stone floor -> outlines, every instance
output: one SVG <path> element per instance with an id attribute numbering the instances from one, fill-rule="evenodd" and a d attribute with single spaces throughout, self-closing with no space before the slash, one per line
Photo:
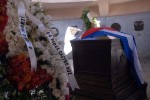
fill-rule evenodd
<path id="1" fill-rule="evenodd" d="M 147 90 L 147 94 L 150 100 L 150 56 L 141 56 L 140 59 L 141 65 L 142 67 L 145 80 L 148 84 Z"/>

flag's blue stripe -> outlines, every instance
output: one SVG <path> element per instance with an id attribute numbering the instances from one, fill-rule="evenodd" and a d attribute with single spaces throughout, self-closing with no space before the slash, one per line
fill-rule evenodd
<path id="1" fill-rule="evenodd" d="M 135 80 L 136 80 L 138 85 L 141 86 L 142 84 L 142 82 L 140 80 L 138 75 L 137 74 L 134 63 L 133 53 L 129 46 L 128 41 L 126 37 L 114 34 L 109 32 L 102 31 L 99 31 L 95 32 L 81 39 L 89 38 L 97 36 L 108 36 L 106 35 L 113 36 L 119 38 L 120 38 L 121 43 L 126 56 L 128 60 L 131 65 L 131 70 L 135 78 Z M 134 41 L 135 43 L 135 40 L 133 37 Z"/>

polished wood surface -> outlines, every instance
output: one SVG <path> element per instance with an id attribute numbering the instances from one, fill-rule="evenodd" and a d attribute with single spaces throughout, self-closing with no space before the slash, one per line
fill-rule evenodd
<path id="1" fill-rule="evenodd" d="M 76 100 L 145 100 L 147 96 L 146 94 L 146 90 L 147 84 L 142 85 L 144 86 L 139 87 L 136 82 L 131 72 L 131 69 L 129 64 L 126 58 L 119 39 L 110 39 L 107 37 L 95 37 L 97 38 L 92 38 L 84 40 L 75 40 L 71 41 L 71 42 L 73 49 L 73 58 L 74 66 L 75 76 L 79 84 L 80 88 L 79 90 L 76 89 L 72 94 L 76 96 L 78 99 Z"/>

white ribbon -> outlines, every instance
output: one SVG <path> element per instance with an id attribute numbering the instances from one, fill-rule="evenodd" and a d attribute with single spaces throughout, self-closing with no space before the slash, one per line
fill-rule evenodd
<path id="1" fill-rule="evenodd" d="M 51 33 L 49 30 L 50 29 L 45 28 L 45 27 L 42 22 L 26 10 L 26 13 L 30 20 L 37 25 L 41 32 L 43 32 L 47 36 L 50 43 L 53 49 L 57 51 L 61 58 L 61 62 L 62 61 L 64 65 L 66 70 L 64 71 L 66 71 L 69 82 L 70 85 L 72 90 L 74 90 L 76 88 L 80 89 L 79 88 L 79 87 L 75 78 L 73 74 L 73 72 L 70 66 L 70 64 L 66 56 L 62 50 L 57 42 L 56 42 Z"/>
<path id="2" fill-rule="evenodd" d="M 35 53 L 33 46 L 31 42 L 28 38 L 26 31 L 25 25 L 26 25 L 25 11 L 25 7 L 22 1 L 19 1 L 18 5 L 18 9 L 19 23 L 19 28 L 21 35 L 25 42 L 27 47 L 30 59 L 31 65 L 31 70 L 36 70 L 37 66 L 37 61 Z"/>
<path id="3" fill-rule="evenodd" d="M 88 18 L 91 23 L 93 23 L 93 18 L 89 12 L 88 11 L 87 16 Z"/>

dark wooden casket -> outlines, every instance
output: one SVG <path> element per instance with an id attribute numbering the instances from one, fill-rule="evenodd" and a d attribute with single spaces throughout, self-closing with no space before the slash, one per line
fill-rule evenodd
<path id="1" fill-rule="evenodd" d="M 74 68 L 75 76 L 80 87 L 80 89 L 76 89 L 72 94 L 75 96 L 76 100 L 146 100 L 147 96 L 146 93 L 146 89 L 147 85 L 146 82 L 143 86 L 139 87 L 138 87 L 133 76 L 131 72 L 130 67 L 126 58 L 119 39 L 118 38 L 110 39 L 108 37 L 100 36 L 102 37 L 97 37 L 91 38 L 84 40 L 72 40 L 71 43 L 73 49 L 72 54 L 73 52 L 73 56 Z"/>

